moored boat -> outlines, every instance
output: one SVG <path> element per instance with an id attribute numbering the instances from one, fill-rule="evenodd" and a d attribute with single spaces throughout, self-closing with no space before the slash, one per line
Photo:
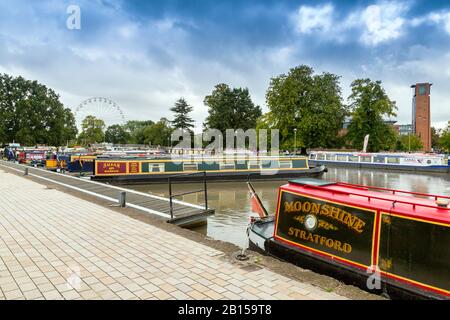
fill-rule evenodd
<path id="1" fill-rule="evenodd" d="M 380 293 L 384 292 L 393 297 L 450 299 L 450 209 L 448 205 L 450 197 L 379 188 L 313 179 L 296 179 L 279 188 L 277 210 L 275 216 L 268 216 L 260 209 L 262 205 L 252 189 L 253 200 L 260 204 L 255 206 L 261 217 L 253 219 L 248 229 L 250 248 L 288 261 L 302 267 L 333 276 L 347 283 L 353 284 L 371 292 Z"/>
<path id="2" fill-rule="evenodd" d="M 440 154 L 410 153 L 374 153 L 352 152 L 313 151 L 309 152 L 309 160 L 312 164 L 317 165 L 323 164 L 332 167 L 341 167 L 362 168 L 405 171 L 422 172 L 450 173 L 450 167 L 448 155 Z"/>
<path id="3" fill-rule="evenodd" d="M 280 157 L 251 156 L 247 157 L 195 157 L 139 159 L 104 159 L 96 158 L 94 166 L 94 173 L 91 179 L 119 183 L 139 183 L 166 182 L 169 177 L 176 175 L 185 174 L 184 181 L 191 181 L 204 178 L 199 175 L 191 175 L 194 173 L 205 172 L 207 180 L 229 181 L 236 180 L 246 180 L 249 174 L 255 179 L 262 179 L 266 180 L 277 179 L 285 179 L 302 176 L 306 177 L 319 176 L 326 171 L 325 166 L 310 167 L 308 161 L 308 157 Z M 178 181 L 183 181 L 183 179 L 178 179 Z"/>

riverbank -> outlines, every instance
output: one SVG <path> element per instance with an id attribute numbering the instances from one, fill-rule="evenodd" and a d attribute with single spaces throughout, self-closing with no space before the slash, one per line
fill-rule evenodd
<path id="1" fill-rule="evenodd" d="M 111 208 L 108 202 L 81 195 L 50 183 L 40 184 L 30 177 L 23 177 L 2 168 L 0 172 L 1 211 L 0 224 L 2 238 L 0 268 L 0 299 L 343 299 L 347 298 L 366 299 L 379 298 L 350 286 L 344 285 L 334 279 L 322 276 L 273 259 L 252 253 L 248 262 L 239 263 L 232 257 L 239 249 L 233 245 L 211 240 L 199 234 L 164 223 L 130 208 Z"/>

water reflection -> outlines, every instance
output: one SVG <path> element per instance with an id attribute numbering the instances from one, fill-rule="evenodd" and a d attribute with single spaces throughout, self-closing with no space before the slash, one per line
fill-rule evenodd
<path id="1" fill-rule="evenodd" d="M 215 239 L 233 243 L 241 247 L 247 247 L 246 230 L 250 216 L 255 215 L 251 211 L 250 196 L 245 182 L 208 182 L 208 206 L 216 209 L 216 214 L 208 218 L 208 225 L 195 230 Z M 329 168 L 329 172 L 324 175 L 324 179 L 379 187 L 450 196 L 450 175 L 443 174 L 437 175 L 430 175 L 372 170 L 365 170 L 338 168 Z M 269 213 L 275 213 L 278 187 L 288 181 L 255 181 L 253 184 Z M 129 185 L 128 188 L 168 197 L 168 185 Z M 195 194 L 180 197 L 180 200 L 196 204 L 204 205 L 204 194 Z M 201 188 L 200 184 L 180 184 L 176 186 L 174 193 L 180 193 Z"/>

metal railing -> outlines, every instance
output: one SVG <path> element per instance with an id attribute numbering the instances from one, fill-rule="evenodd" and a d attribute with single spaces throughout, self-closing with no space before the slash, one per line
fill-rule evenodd
<path id="1" fill-rule="evenodd" d="M 209 210 L 208 209 L 207 185 L 206 180 L 206 171 L 202 171 L 200 172 L 190 173 L 174 175 L 168 177 L 169 192 L 169 196 L 170 214 L 172 220 L 174 218 L 173 213 L 173 199 L 176 197 L 202 192 L 204 193 L 205 207 L 205 211 Z M 203 189 L 200 189 L 192 191 L 175 194 L 172 194 L 172 184 L 173 180 L 178 178 L 188 176 L 199 175 L 203 175 Z"/>

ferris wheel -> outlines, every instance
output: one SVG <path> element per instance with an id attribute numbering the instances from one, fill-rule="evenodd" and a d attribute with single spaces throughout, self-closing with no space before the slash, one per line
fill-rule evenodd
<path id="1" fill-rule="evenodd" d="M 86 100 L 82 102 L 77 106 L 75 110 L 74 115 L 78 128 L 81 128 L 82 121 L 88 116 L 91 115 L 105 122 L 106 127 L 115 124 L 123 125 L 126 121 L 123 112 L 117 103 L 107 98 L 99 97 L 94 97 Z"/>

